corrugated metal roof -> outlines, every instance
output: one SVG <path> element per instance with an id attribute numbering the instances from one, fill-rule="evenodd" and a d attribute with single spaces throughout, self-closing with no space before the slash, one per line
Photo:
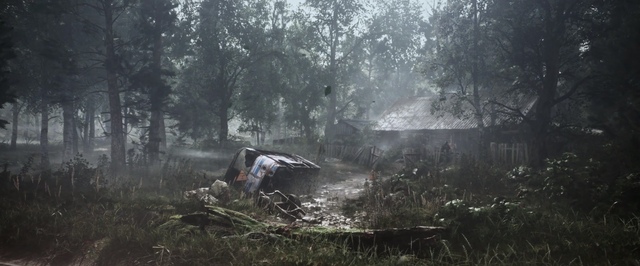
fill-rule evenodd
<path id="1" fill-rule="evenodd" d="M 351 119 L 342 119 L 338 121 L 341 122 L 342 122 L 353 127 L 358 130 L 362 130 L 367 126 L 371 125 L 373 121 L 369 120 L 365 120 Z"/>
<path id="2" fill-rule="evenodd" d="M 416 98 L 401 99 L 395 102 L 390 108 L 386 110 L 376 122 L 373 129 L 377 131 L 394 131 L 417 130 L 439 130 L 462 129 L 471 129 L 477 127 L 477 123 L 473 116 L 468 117 L 455 115 L 450 112 L 440 111 L 436 111 L 432 114 L 432 102 L 439 99 L 436 97 L 414 97 Z M 523 113 L 528 113 L 535 103 L 535 98 L 527 97 L 526 97 L 514 101 L 521 107 Z M 508 120 L 508 116 L 502 115 L 498 118 L 499 122 Z M 485 124 L 490 124 L 488 115 L 485 119 Z"/>

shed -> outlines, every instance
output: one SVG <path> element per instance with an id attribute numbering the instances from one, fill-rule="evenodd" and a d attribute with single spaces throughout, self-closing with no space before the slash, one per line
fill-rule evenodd
<path id="1" fill-rule="evenodd" d="M 340 119 L 335 127 L 335 132 L 338 137 L 344 136 L 348 136 L 360 133 L 368 126 L 372 124 L 371 120 L 346 119 L 345 119 Z"/>
<path id="2" fill-rule="evenodd" d="M 476 119 L 470 114 L 456 115 L 449 111 L 442 111 L 458 107 L 449 102 L 443 101 L 438 97 L 415 97 L 401 99 L 397 101 L 383 113 L 373 126 L 373 131 L 379 136 L 380 145 L 387 148 L 397 146 L 428 149 L 433 150 L 439 149 L 445 142 L 449 143 L 453 152 L 459 153 L 476 154 L 479 135 Z M 520 108 L 520 112 L 527 113 L 531 110 L 535 102 L 533 97 L 522 97 L 513 101 Z M 495 125 L 505 125 L 513 118 L 507 115 L 501 115 L 494 118 Z M 484 125 L 491 125 L 491 119 L 488 115 L 484 117 Z M 442 109 L 437 110 L 433 108 L 434 103 L 442 105 Z"/>

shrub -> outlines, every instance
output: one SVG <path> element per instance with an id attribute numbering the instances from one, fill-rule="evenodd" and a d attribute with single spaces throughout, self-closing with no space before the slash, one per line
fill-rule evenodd
<path id="1" fill-rule="evenodd" d="M 53 173 L 53 177 L 56 182 L 50 187 L 57 188 L 60 194 L 58 196 L 65 200 L 71 200 L 76 193 L 83 197 L 95 196 L 98 191 L 106 186 L 107 179 L 102 171 L 102 168 L 92 167 L 87 160 L 82 157 L 82 155 L 78 155 L 71 160 L 62 164 L 61 168 Z"/>
<path id="2" fill-rule="evenodd" d="M 554 207 L 575 210 L 581 212 L 589 212 L 597 216 L 612 212 L 621 213 L 622 208 L 611 208 L 620 205 L 625 205 L 624 211 L 637 210 L 636 192 L 640 192 L 640 179 L 633 173 L 622 176 L 616 176 L 617 173 L 609 170 L 610 165 L 592 158 L 582 158 L 572 153 L 565 153 L 559 158 L 546 160 L 544 168 L 538 171 L 524 167 L 515 168 L 507 174 L 508 178 L 518 185 L 518 194 L 532 204 L 540 203 L 548 207 Z"/>

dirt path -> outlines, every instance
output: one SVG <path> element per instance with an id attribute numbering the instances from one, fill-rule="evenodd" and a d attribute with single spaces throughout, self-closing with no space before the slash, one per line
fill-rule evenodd
<path id="1" fill-rule="evenodd" d="M 359 227 L 360 221 L 357 216 L 353 218 L 345 217 L 342 213 L 342 207 L 346 199 L 355 199 L 364 191 L 364 184 L 369 177 L 369 173 L 361 167 L 341 162 L 332 162 L 330 166 L 336 170 L 334 176 L 327 179 L 333 179 L 338 181 L 326 183 L 319 186 L 315 193 L 301 199 L 302 205 L 307 211 L 306 220 L 326 227 L 349 228 Z"/>

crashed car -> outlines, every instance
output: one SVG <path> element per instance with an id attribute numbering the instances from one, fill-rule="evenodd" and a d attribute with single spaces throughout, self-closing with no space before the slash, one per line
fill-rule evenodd
<path id="1" fill-rule="evenodd" d="M 298 155 L 264 150 L 245 147 L 236 152 L 225 174 L 224 179 L 227 183 L 242 190 L 246 194 L 254 194 L 258 191 L 271 192 L 278 190 L 285 191 L 288 193 L 297 193 L 304 194 L 309 193 L 312 188 L 320 169 L 318 165 Z"/>

